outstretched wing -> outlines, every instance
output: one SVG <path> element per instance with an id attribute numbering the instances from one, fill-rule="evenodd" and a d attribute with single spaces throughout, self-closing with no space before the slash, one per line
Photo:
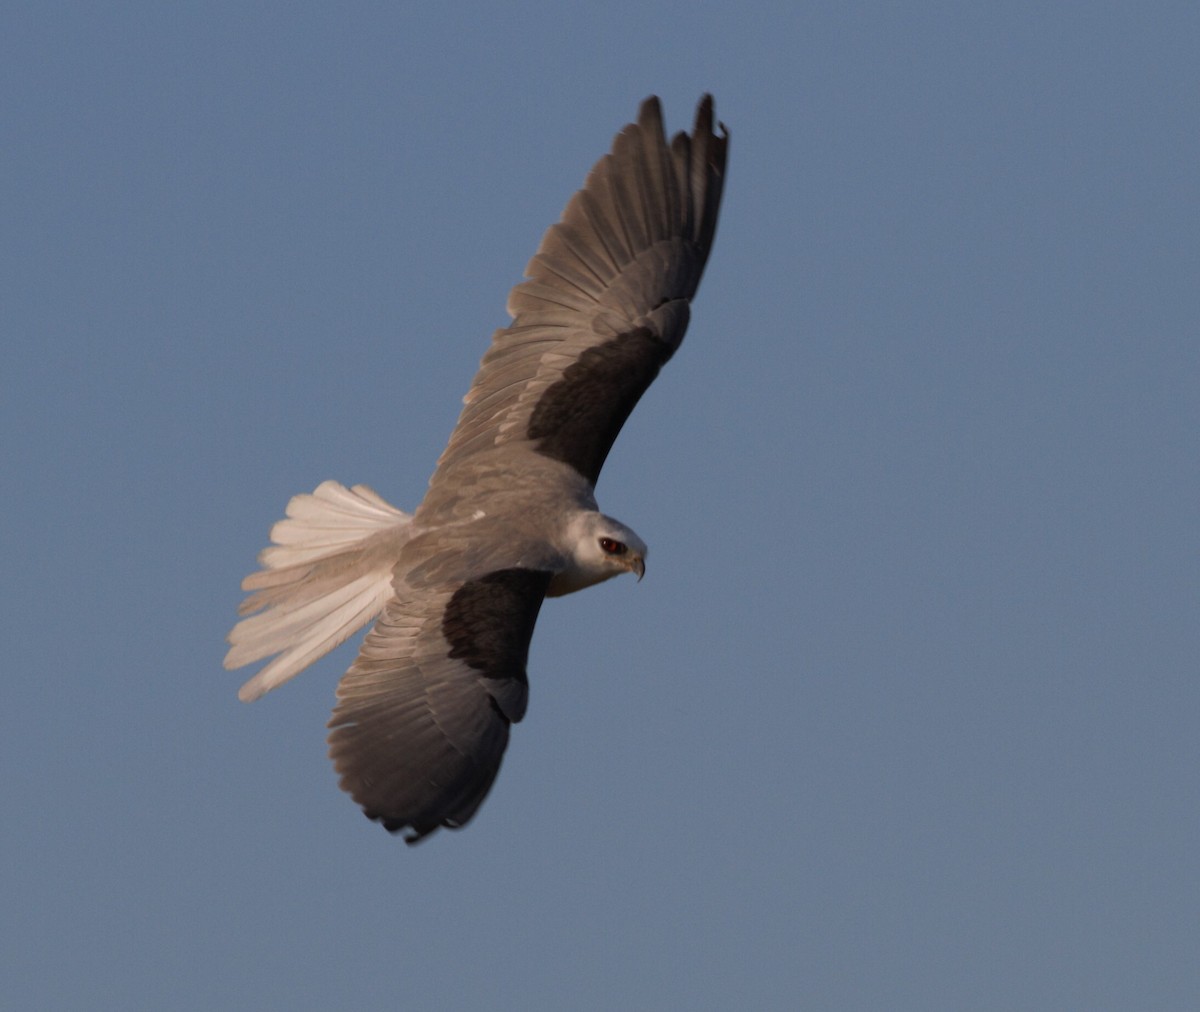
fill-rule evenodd
<path id="1" fill-rule="evenodd" d="M 365 640 L 358 657 L 337 688 L 338 703 L 330 721 L 330 753 L 342 784 L 369 816 L 392 832 L 410 829 L 405 842 L 414 843 L 441 826 L 459 828 L 473 816 L 495 779 L 508 740 L 510 724 L 522 720 L 527 702 L 526 659 L 534 626 L 551 573 L 514 567 L 466 581 L 414 590 L 402 584 Z"/>
<path id="2" fill-rule="evenodd" d="M 642 104 L 637 121 L 618 133 L 611 151 L 594 166 L 582 189 L 570 200 L 559 223 L 550 228 L 526 270 L 527 280 L 513 288 L 508 305 L 513 325 L 496 333 L 465 401 L 465 407 L 431 482 L 427 505 L 437 504 L 440 483 L 455 484 L 454 470 L 478 452 L 512 442 L 526 442 L 541 455 L 566 463 L 593 484 L 623 423 L 658 372 L 680 344 L 689 319 L 689 302 L 696 290 L 713 241 L 722 191 L 728 137 L 723 125 L 714 134 L 712 98 L 705 95 L 698 106 L 693 132 L 666 141 L 658 99 L 651 97 Z"/>

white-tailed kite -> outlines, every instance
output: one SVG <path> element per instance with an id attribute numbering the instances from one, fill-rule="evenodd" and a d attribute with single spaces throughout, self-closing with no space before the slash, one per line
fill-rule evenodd
<path id="1" fill-rule="evenodd" d="M 714 134 L 712 98 L 701 98 L 692 131 L 666 141 L 658 99 L 648 98 L 547 233 L 507 303 L 513 324 L 495 333 L 422 503 L 410 517 L 367 488 L 326 481 L 311 494 L 293 497 L 259 559 L 262 569 L 250 575 L 224 666 L 234 668 L 275 655 L 238 693 L 250 702 L 284 682 L 377 618 L 338 688 L 328 744 L 342 786 L 372 819 L 414 843 L 440 827 L 459 828 L 475 814 L 498 772 L 511 727 L 527 710 L 527 650 L 543 598 L 577 591 L 626 571 L 643 576 L 647 547 L 631 529 L 599 512 L 593 492 L 603 463 L 627 416 L 684 337 L 690 306 L 713 242 L 724 180 L 728 135 L 722 123 Z"/>

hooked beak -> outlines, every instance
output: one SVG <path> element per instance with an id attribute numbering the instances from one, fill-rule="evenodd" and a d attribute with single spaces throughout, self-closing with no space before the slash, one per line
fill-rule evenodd
<path id="1" fill-rule="evenodd" d="M 645 570 L 645 564 L 644 559 L 641 555 L 635 554 L 631 554 L 628 559 L 628 567 L 630 571 L 636 573 L 639 583 L 644 576 Z"/>

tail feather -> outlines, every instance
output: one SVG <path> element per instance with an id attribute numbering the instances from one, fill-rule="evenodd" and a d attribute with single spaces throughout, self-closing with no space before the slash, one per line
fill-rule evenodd
<path id="1" fill-rule="evenodd" d="M 270 536 L 274 544 L 260 552 L 259 561 L 265 567 L 276 569 L 307 562 L 327 555 L 333 550 L 358 543 L 366 531 L 393 526 L 409 516 L 390 505 L 367 486 L 357 485 L 349 489 L 333 481 L 325 481 L 310 495 L 299 495 L 292 498 L 287 507 L 287 518 L 276 523 L 271 529 Z M 248 583 L 262 574 L 254 574 L 246 579 Z"/>
<path id="2" fill-rule="evenodd" d="M 274 544 L 259 554 L 262 569 L 246 577 L 241 586 L 252 593 L 240 604 L 239 613 L 245 617 L 235 625 L 228 637 L 231 647 L 223 662 L 230 669 L 279 654 L 239 690 L 241 700 L 252 701 L 294 676 L 375 618 L 391 595 L 392 568 L 410 535 L 411 516 L 394 508 L 365 485 L 349 488 L 327 480 L 312 493 L 296 496 L 287 504 L 287 518 L 273 525 L 270 536 Z"/>

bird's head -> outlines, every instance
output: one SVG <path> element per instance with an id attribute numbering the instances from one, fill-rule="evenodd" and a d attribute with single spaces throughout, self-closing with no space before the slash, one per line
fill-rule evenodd
<path id="1" fill-rule="evenodd" d="M 567 526 L 565 546 L 569 554 L 568 567 L 552 579 L 548 595 L 557 596 L 590 586 L 626 572 L 635 572 L 639 580 L 644 576 L 647 547 L 640 537 L 628 527 L 613 519 L 595 511 L 582 511 L 573 517 Z"/>

